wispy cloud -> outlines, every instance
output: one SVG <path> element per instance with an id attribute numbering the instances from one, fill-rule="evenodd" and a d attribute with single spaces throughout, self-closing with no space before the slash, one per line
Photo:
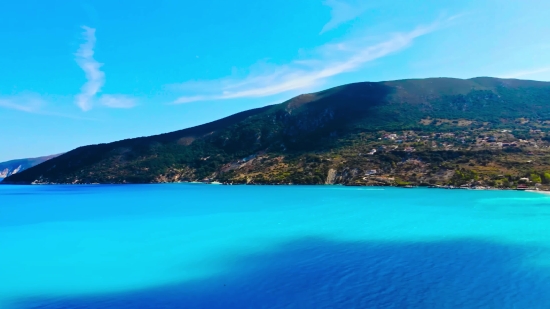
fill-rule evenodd
<path id="1" fill-rule="evenodd" d="M 103 105 L 107 107 L 114 108 L 131 108 L 136 106 L 136 102 L 134 98 L 132 98 L 122 95 L 102 95 L 99 100 L 99 102 Z"/>
<path id="2" fill-rule="evenodd" d="M 325 0 L 323 4 L 331 8 L 331 18 L 327 24 L 325 24 L 321 31 L 321 33 L 331 30 L 337 27 L 342 24 L 355 19 L 361 15 L 366 11 L 368 7 L 366 1 L 362 0 L 357 0 L 353 1 L 347 0 Z"/>
<path id="3" fill-rule="evenodd" d="M 257 72 L 240 79 L 232 77 L 211 81 L 193 81 L 177 85 L 180 90 L 190 93 L 175 100 L 174 104 L 180 104 L 198 101 L 261 97 L 266 97 L 294 90 L 305 89 L 321 84 L 329 78 L 343 73 L 355 70 L 367 63 L 402 50 L 411 45 L 416 38 L 433 31 L 441 24 L 437 22 L 429 26 L 419 27 L 409 32 L 393 34 L 384 41 L 372 44 L 363 38 L 334 44 L 327 44 L 315 50 L 316 58 L 296 60 L 288 64 L 279 66 L 259 65 L 260 69 L 256 69 Z M 205 91 L 198 93 L 192 89 L 209 89 L 215 92 L 209 92 Z"/>
<path id="4" fill-rule="evenodd" d="M 46 110 L 45 108 L 48 104 L 43 98 L 38 95 L 32 94 L 24 94 L 12 96 L 0 97 L 0 108 L 4 108 L 18 111 L 33 114 L 57 117 L 68 118 L 80 120 L 91 120 L 96 121 L 99 119 L 92 118 L 82 117 L 69 114 L 60 113 Z"/>
<path id="5" fill-rule="evenodd" d="M 118 94 L 112 95 L 106 94 L 96 97 L 105 83 L 105 73 L 99 68 L 103 65 L 94 59 L 94 50 L 96 42 L 95 29 L 83 25 L 83 35 L 85 42 L 81 44 L 76 54 L 76 61 L 85 73 L 87 81 L 82 87 L 80 92 L 76 97 L 76 104 L 84 111 L 88 111 L 92 109 L 94 105 L 99 104 L 106 107 L 113 108 L 131 108 L 136 106 L 135 100 L 127 96 Z"/>
<path id="6" fill-rule="evenodd" d="M 500 77 L 507 78 L 518 78 L 523 77 L 530 76 L 542 73 L 550 72 L 550 66 L 548 67 L 544 67 L 527 70 L 518 71 L 506 74 Z"/>
<path id="7" fill-rule="evenodd" d="M 76 103 L 83 111 L 87 111 L 91 109 L 93 105 L 93 100 L 95 96 L 101 89 L 105 82 L 105 74 L 99 68 L 103 65 L 94 59 L 94 49 L 96 41 L 95 33 L 95 29 L 83 25 L 84 32 L 83 34 L 85 41 L 80 47 L 76 54 L 76 61 L 85 73 L 87 81 L 81 89 L 81 93 L 76 98 Z"/>
<path id="8" fill-rule="evenodd" d="M 8 97 L 0 98 L 0 107 L 30 113 L 39 113 L 41 107 L 44 103 L 42 99 L 34 96 L 14 96 Z"/>

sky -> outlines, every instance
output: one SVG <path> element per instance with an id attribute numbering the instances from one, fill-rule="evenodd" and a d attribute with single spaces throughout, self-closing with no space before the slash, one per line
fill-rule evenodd
<path id="1" fill-rule="evenodd" d="M 353 82 L 435 77 L 467 78 L 489 76 L 550 81 L 550 0 L 469 0 L 451 1 L 429 0 L 299 0 L 260 1 L 242 0 L 163 1 L 127 0 L 113 1 L 19 0 L 2 2 L 0 13 L 0 161 L 62 153 L 81 146 L 169 132 L 209 122 L 244 110 L 283 102 L 295 96 Z"/>

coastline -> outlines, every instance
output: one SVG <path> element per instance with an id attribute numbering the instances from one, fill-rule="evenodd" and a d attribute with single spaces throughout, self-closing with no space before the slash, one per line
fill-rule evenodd
<path id="1" fill-rule="evenodd" d="M 536 190 L 523 190 L 527 192 L 537 193 L 541 194 L 550 195 L 550 191 Z"/>
<path id="2" fill-rule="evenodd" d="M 463 187 L 447 185 L 433 185 L 429 186 L 423 185 L 410 185 L 406 186 L 392 185 L 375 185 L 353 184 L 304 184 L 282 183 L 278 184 L 268 183 L 223 183 L 215 181 L 211 182 L 190 181 L 170 182 L 133 183 L 5 183 L 0 180 L 0 185 L 27 186 L 41 185 L 44 186 L 64 186 L 68 185 L 72 186 L 93 185 L 149 185 L 176 184 L 209 185 L 238 186 L 320 186 L 334 186 L 357 187 L 397 188 L 402 189 L 416 189 L 420 188 L 431 189 L 460 190 L 487 191 L 520 191 L 550 195 L 550 190 L 540 190 L 533 188 L 526 189 L 508 188 L 484 187 Z"/>

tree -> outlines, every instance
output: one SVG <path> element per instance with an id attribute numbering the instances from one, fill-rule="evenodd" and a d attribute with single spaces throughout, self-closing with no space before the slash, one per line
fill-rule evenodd
<path id="1" fill-rule="evenodd" d="M 536 183 L 541 183 L 542 181 L 540 175 L 534 173 L 530 175 L 530 180 Z"/>

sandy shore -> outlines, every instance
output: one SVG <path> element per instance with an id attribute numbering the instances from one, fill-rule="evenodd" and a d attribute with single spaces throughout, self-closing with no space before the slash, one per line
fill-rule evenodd
<path id="1" fill-rule="evenodd" d="M 541 194 L 550 195 L 550 191 L 533 190 L 532 190 L 524 190 L 527 192 L 539 193 Z"/>

